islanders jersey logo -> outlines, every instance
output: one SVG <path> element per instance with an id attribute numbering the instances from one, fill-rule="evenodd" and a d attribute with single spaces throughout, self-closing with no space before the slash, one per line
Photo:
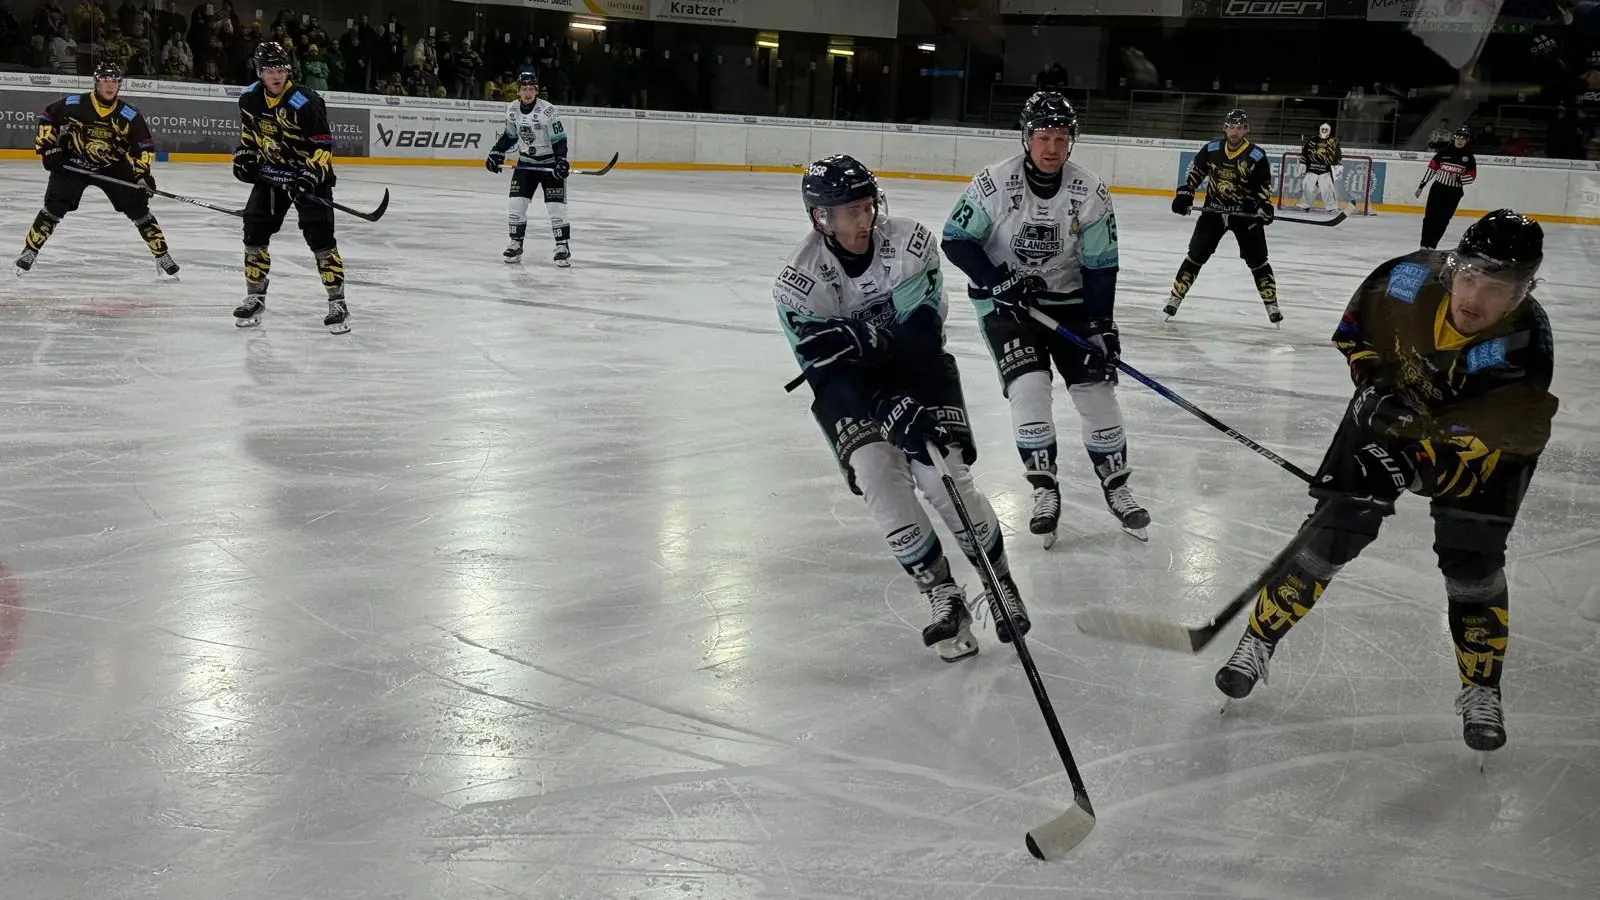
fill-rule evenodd
<path id="1" fill-rule="evenodd" d="M 1038 267 L 1061 253 L 1063 249 L 1063 243 L 1060 232 L 1060 224 L 1053 223 L 1026 223 L 1012 240 L 1011 247 L 1015 256 L 1020 260 Z"/>

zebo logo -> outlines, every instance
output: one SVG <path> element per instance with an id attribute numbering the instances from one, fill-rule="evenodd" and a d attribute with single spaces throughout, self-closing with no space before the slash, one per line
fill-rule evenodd
<path id="1" fill-rule="evenodd" d="M 1234 18 L 1323 18 L 1325 4 L 1320 0 L 1227 0 L 1222 11 L 1223 17 Z"/>
<path id="2" fill-rule="evenodd" d="M 385 128 L 382 124 L 375 123 L 379 145 L 383 147 L 422 149 L 470 149 L 479 147 L 482 138 L 481 134 L 469 132 L 437 132 L 429 130 L 418 130 Z"/>

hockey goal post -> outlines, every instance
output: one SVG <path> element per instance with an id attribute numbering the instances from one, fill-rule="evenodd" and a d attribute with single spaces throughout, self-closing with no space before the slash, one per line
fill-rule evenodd
<path id="1" fill-rule="evenodd" d="M 1374 216 L 1373 203 L 1374 185 L 1373 181 L 1374 163 L 1372 157 L 1344 155 L 1343 160 L 1343 179 L 1335 179 L 1335 192 L 1341 209 L 1353 203 L 1352 215 Z M 1278 186 L 1276 202 L 1280 210 L 1300 207 L 1303 180 L 1300 173 L 1301 154 L 1297 152 L 1285 152 L 1278 161 Z M 1318 209 L 1324 208 L 1320 197 L 1314 205 Z"/>

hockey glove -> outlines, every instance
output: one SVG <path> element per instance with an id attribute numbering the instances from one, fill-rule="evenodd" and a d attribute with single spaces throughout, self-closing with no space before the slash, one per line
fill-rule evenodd
<path id="1" fill-rule="evenodd" d="M 152 172 L 137 172 L 134 180 L 147 194 L 153 195 L 156 189 L 156 183 Z"/>
<path id="2" fill-rule="evenodd" d="M 1033 306 L 1037 296 L 1047 290 L 1047 283 L 1038 275 L 1024 273 L 1016 274 L 1005 270 L 1008 277 L 989 289 L 997 311 L 1018 323 L 1032 320 L 1028 310 Z"/>
<path id="3" fill-rule="evenodd" d="M 913 460 L 931 466 L 933 462 L 925 446 L 930 442 L 943 450 L 953 443 L 953 434 L 939 422 L 936 414 L 905 394 L 883 393 L 874 400 L 872 415 L 880 425 L 886 439 Z"/>
<path id="4" fill-rule="evenodd" d="M 1275 218 L 1275 208 L 1272 202 L 1266 201 L 1259 204 L 1258 215 L 1260 224 L 1264 226 L 1272 224 Z"/>
<path id="5" fill-rule="evenodd" d="M 871 366 L 886 361 L 890 352 L 890 335 L 884 330 L 860 320 L 839 318 L 831 318 L 822 322 L 803 326 L 795 349 L 805 363 L 816 370 L 837 363 L 849 363 Z"/>
<path id="6" fill-rule="evenodd" d="M 284 185 L 285 191 L 293 198 L 297 200 L 303 195 L 314 195 L 321 182 L 316 172 L 309 169 L 302 169 L 294 174 Z"/>
<path id="7" fill-rule="evenodd" d="M 254 150 L 244 147 L 239 147 L 234 151 L 232 166 L 234 177 L 241 182 L 254 185 L 260 178 L 261 172 L 259 156 Z"/>
<path id="8" fill-rule="evenodd" d="M 49 172 L 54 173 L 63 168 L 67 160 L 67 154 L 58 146 L 51 146 L 41 153 L 42 166 Z"/>
<path id="9" fill-rule="evenodd" d="M 566 179 L 570 173 L 570 162 L 565 158 L 557 157 L 553 164 L 553 173 L 557 179 Z"/>
<path id="10" fill-rule="evenodd" d="M 1120 360 L 1120 338 L 1118 330 L 1114 322 L 1108 319 L 1096 319 L 1089 323 L 1083 336 L 1086 341 L 1094 347 L 1096 352 L 1084 351 L 1083 373 L 1092 381 L 1105 381 L 1116 385 L 1118 378 L 1118 372 L 1116 365 Z"/>
<path id="11" fill-rule="evenodd" d="M 1349 408 L 1349 418 L 1365 434 L 1371 437 L 1386 437 L 1406 433 L 1414 435 L 1419 415 L 1405 400 L 1382 384 L 1374 383 L 1365 386 L 1357 393 Z"/>
<path id="12" fill-rule="evenodd" d="M 1195 199 L 1195 191 L 1186 185 L 1179 188 L 1172 201 L 1171 208 L 1173 213 L 1185 216 L 1189 215 Z"/>
<path id="13" fill-rule="evenodd" d="M 498 151 L 492 151 L 487 156 L 485 162 L 486 169 L 492 173 L 498 174 L 501 170 L 505 160 L 505 153 Z"/>
<path id="14" fill-rule="evenodd" d="M 1354 491 L 1380 501 L 1391 503 L 1407 490 L 1414 490 L 1421 486 L 1415 465 L 1406 454 L 1393 452 L 1382 444 L 1374 442 L 1365 445 L 1356 450 L 1353 457 L 1354 471 L 1359 479 Z"/>

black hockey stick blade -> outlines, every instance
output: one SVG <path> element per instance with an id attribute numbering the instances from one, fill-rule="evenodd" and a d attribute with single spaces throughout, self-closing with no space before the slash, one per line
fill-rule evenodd
<path id="1" fill-rule="evenodd" d="M 1327 227 L 1337 226 L 1348 218 L 1347 214 L 1341 210 L 1334 216 L 1330 218 L 1316 218 L 1278 215 L 1273 219 L 1276 221 Z"/>
<path id="2" fill-rule="evenodd" d="M 598 170 L 585 170 L 575 173 L 581 175 L 602 176 L 608 173 L 616 164 L 620 156 L 620 152 L 615 152 L 611 160 Z"/>
<path id="3" fill-rule="evenodd" d="M 804 371 L 802 372 L 786 384 L 784 388 L 786 393 L 791 393 L 799 387 L 806 379 L 806 375 Z"/>
<path id="4" fill-rule="evenodd" d="M 370 213 L 364 213 L 360 211 L 335 202 L 329 202 L 333 208 L 369 222 L 376 222 L 383 217 L 389 204 L 390 196 L 387 187 L 384 192 L 382 200 L 376 209 Z"/>
<path id="5" fill-rule="evenodd" d="M 1334 497 L 1315 512 L 1302 526 L 1291 541 L 1264 567 L 1253 582 L 1203 625 L 1188 626 L 1151 615 L 1100 607 L 1082 610 L 1074 618 L 1075 625 L 1085 633 L 1155 648 L 1195 654 L 1204 649 L 1242 611 L 1254 601 L 1264 585 L 1277 575 L 1331 517 L 1351 504 L 1372 504 L 1367 499 L 1344 497 Z"/>
<path id="6" fill-rule="evenodd" d="M 570 170 L 569 175 L 602 176 L 610 172 L 617 163 L 620 157 L 620 152 L 616 152 L 611 159 L 602 168 L 594 170 Z M 522 170 L 527 171 L 554 172 L 554 167 L 546 165 L 525 165 L 520 164 L 509 167 L 511 171 Z"/>
<path id="7" fill-rule="evenodd" d="M 1073 804 L 1058 817 L 1027 832 L 1025 843 L 1030 854 L 1041 860 L 1059 859 L 1087 838 L 1095 825 L 1095 815 L 1085 786 L 1060 723 L 1046 692 L 1043 681 L 1027 647 L 1025 629 L 1012 627 L 1011 642 L 1073 789 Z M 965 532 L 972 536 L 978 533 L 941 448 L 930 442 L 924 445 L 929 456 Z M 1000 622 L 1014 623 L 996 572 L 986 553 L 979 551 L 976 555 L 977 566 L 998 629 Z"/>

